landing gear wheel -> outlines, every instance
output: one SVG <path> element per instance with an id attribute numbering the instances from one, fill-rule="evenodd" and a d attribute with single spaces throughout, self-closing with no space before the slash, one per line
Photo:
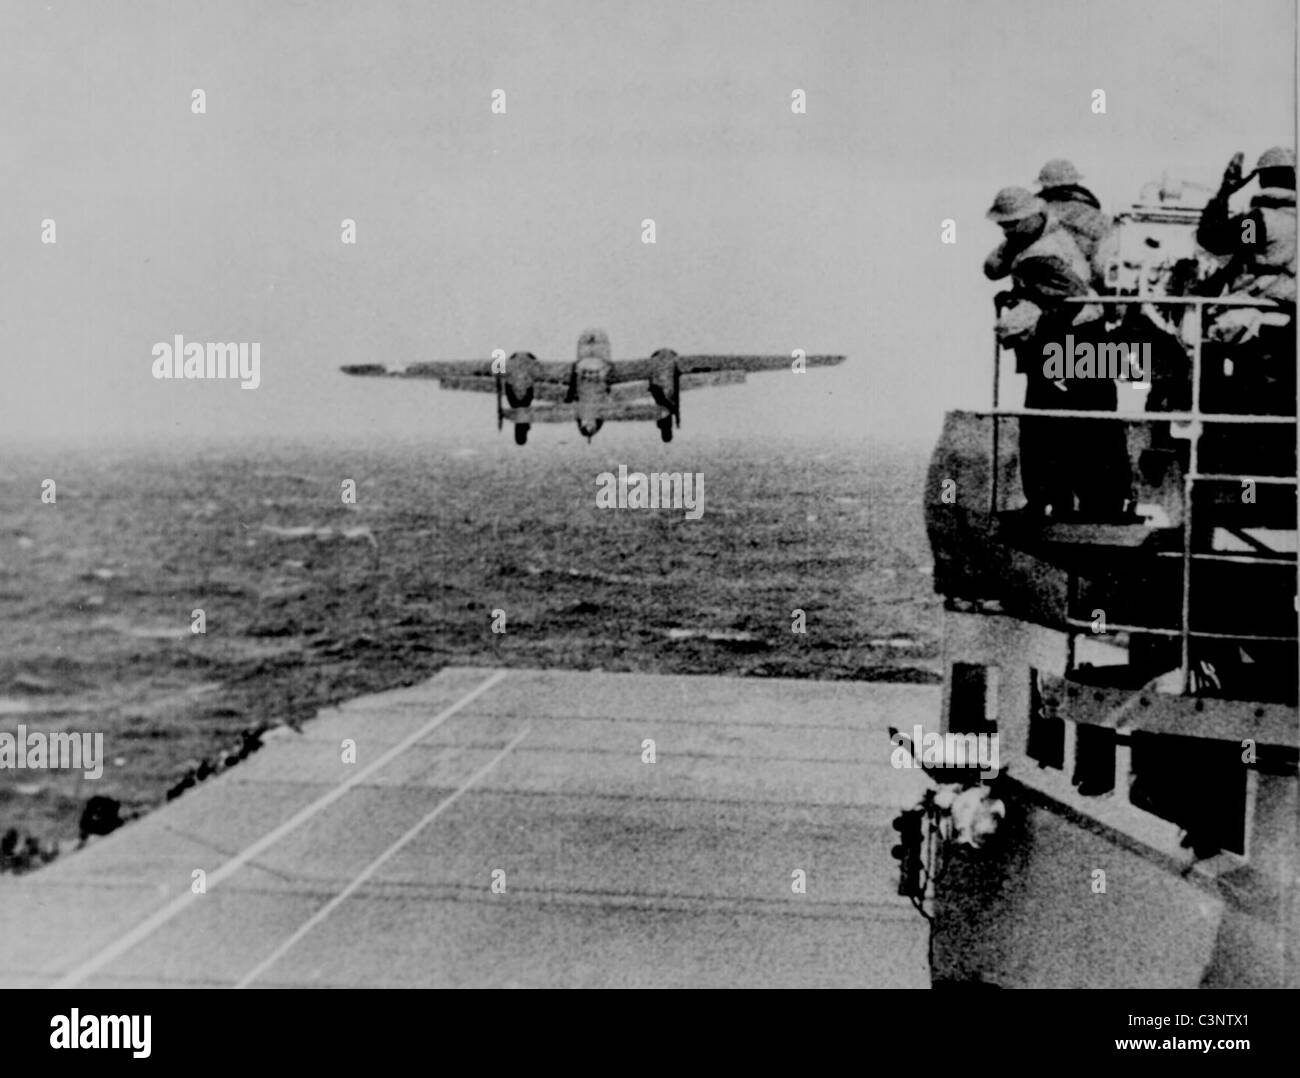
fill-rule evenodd
<path id="1" fill-rule="evenodd" d="M 514 440 L 516 445 L 522 446 L 526 444 L 530 425 L 526 423 L 516 423 L 514 426 Z"/>
<path id="2" fill-rule="evenodd" d="M 673 418 L 669 416 L 657 421 L 657 425 L 661 434 L 661 438 L 664 443 L 668 443 L 672 441 L 673 437 Z"/>

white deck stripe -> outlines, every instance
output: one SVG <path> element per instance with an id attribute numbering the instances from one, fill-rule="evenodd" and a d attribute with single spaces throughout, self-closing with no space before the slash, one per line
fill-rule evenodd
<path id="1" fill-rule="evenodd" d="M 387 860 L 469 789 L 487 774 L 527 736 L 532 727 L 526 727 L 487 763 L 467 779 L 457 790 L 442 801 L 384 851 L 342 890 L 242 979 L 236 984 L 237 989 L 246 987 L 271 966 L 295 944 L 320 923 L 370 877 Z"/>
<path id="2" fill-rule="evenodd" d="M 482 683 L 337 787 L 329 791 L 207 875 L 208 887 L 220 883 L 285 836 L 332 804 L 467 705 L 508 676 L 509 671 L 499 669 Z M 53 988 L 74 987 L 141 942 L 202 896 L 187 890 L 102 951 L 55 982 Z"/>

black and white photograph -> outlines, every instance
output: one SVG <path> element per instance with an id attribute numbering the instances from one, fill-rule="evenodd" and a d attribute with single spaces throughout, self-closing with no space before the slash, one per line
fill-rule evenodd
<path id="1" fill-rule="evenodd" d="M 1023 990 L 1300 988 L 1296 295 L 1297 8 L 1294 0 L 664 0 L 376 0 L 0 0 L 0 986 L 39 1002 L 32 1041 L 59 1057 L 107 1051 L 146 1059 L 177 989 L 846 989 L 942 992 L 980 1010 Z M 1251 1053 L 1250 996 L 1161 996 L 1095 1028 L 1108 1055 Z"/>

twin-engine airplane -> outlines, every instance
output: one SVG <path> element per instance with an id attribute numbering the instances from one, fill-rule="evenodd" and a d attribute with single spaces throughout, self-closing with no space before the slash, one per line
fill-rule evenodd
<path id="1" fill-rule="evenodd" d="M 588 330 L 579 335 L 576 361 L 541 361 L 530 352 L 517 352 L 507 358 L 500 353 L 493 360 L 455 360 L 414 363 L 403 367 L 368 364 L 341 367 L 345 374 L 437 379 L 443 389 L 496 392 L 499 430 L 506 418 L 514 424 L 515 443 L 524 446 L 532 423 L 576 420 L 580 433 L 590 440 L 606 421 L 655 421 L 664 442 L 672 441 L 674 422 L 680 428 L 680 393 L 689 388 L 745 382 L 746 372 L 831 365 L 843 362 L 844 355 L 679 355 L 670 349 L 660 349 L 648 358 L 612 362 L 608 335 L 601 330 Z"/>

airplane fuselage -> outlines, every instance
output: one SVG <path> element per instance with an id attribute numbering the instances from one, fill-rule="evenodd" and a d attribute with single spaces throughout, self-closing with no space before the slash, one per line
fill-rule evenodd
<path id="1" fill-rule="evenodd" d="M 608 334 L 600 330 L 588 330 L 580 334 L 570 387 L 570 394 L 576 406 L 576 420 L 580 433 L 589 439 L 603 426 L 605 408 L 610 396 L 609 381 L 612 363 Z"/>

